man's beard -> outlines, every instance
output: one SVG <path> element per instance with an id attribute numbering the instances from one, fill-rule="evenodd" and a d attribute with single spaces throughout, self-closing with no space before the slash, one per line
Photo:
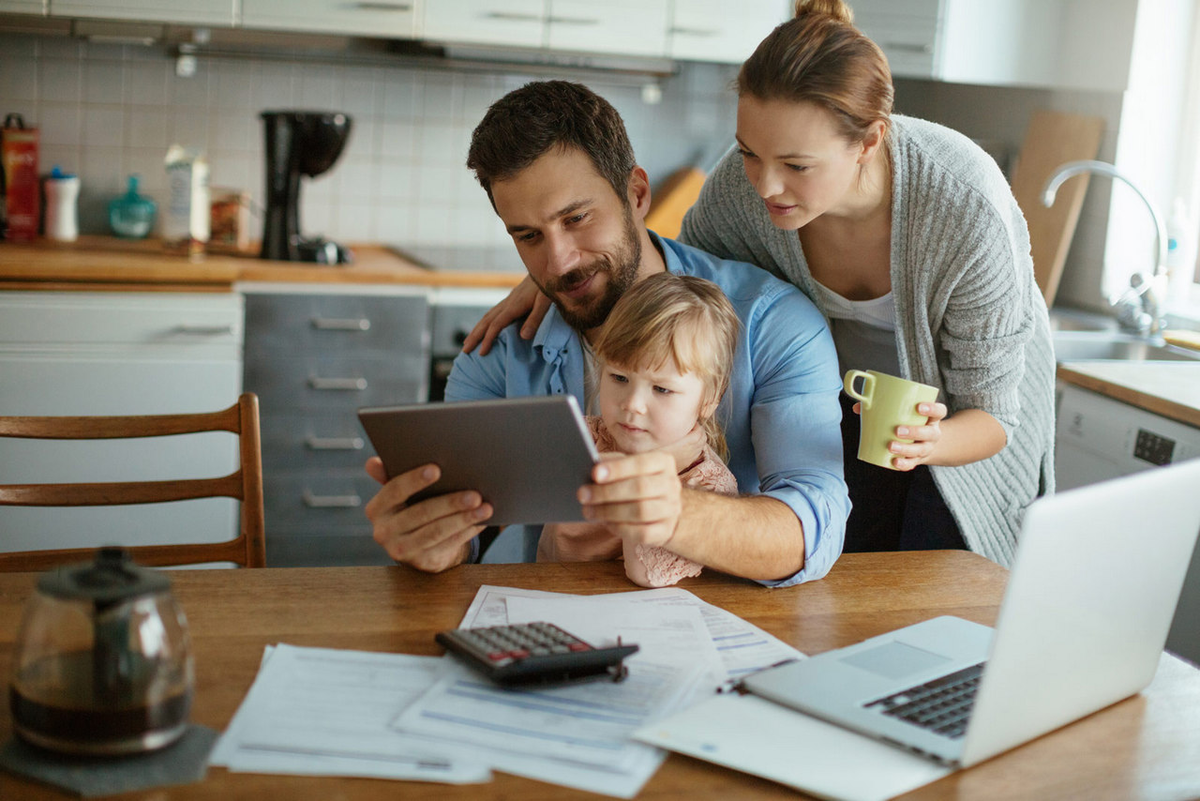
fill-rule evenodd
<path id="1" fill-rule="evenodd" d="M 641 259 L 641 242 L 634 223 L 631 209 L 626 208 L 624 240 L 614 252 L 611 265 L 606 259 L 600 259 L 590 264 L 577 268 L 545 285 L 538 284 L 541 291 L 554 303 L 565 322 L 578 331 L 588 331 L 603 324 L 617 301 L 636 281 Z M 602 271 L 608 273 L 608 280 L 603 295 L 585 307 L 568 308 L 558 293 L 575 287 Z"/>

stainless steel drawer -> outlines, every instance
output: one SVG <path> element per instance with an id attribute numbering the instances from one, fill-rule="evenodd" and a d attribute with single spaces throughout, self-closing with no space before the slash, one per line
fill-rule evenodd
<path id="1" fill-rule="evenodd" d="M 324 413 L 314 412 L 307 415 L 282 413 L 265 417 L 261 423 L 262 452 L 264 472 L 271 473 L 288 470 L 306 472 L 343 468 L 361 469 L 366 459 L 374 452 L 355 415 L 347 411 Z"/>
<path id="2" fill-rule="evenodd" d="M 298 295 L 251 295 L 246 296 L 246 347 L 248 360 L 255 354 L 309 352 L 333 353 L 378 351 L 390 353 L 427 351 L 428 305 L 423 296 Z"/>
<path id="3" fill-rule="evenodd" d="M 246 361 L 245 387 L 259 394 L 264 419 L 269 415 L 298 411 L 335 410 L 353 412 L 357 407 L 367 405 L 387 405 L 420 402 L 427 396 L 426 360 L 419 354 L 396 352 L 385 357 L 373 356 L 298 354 Z"/>
<path id="4" fill-rule="evenodd" d="M 265 517 L 267 522 L 268 540 L 290 537 L 295 530 L 306 529 L 337 533 L 365 532 L 370 537 L 371 525 L 365 516 L 364 507 L 380 487 L 361 469 L 340 468 L 331 470 L 306 473 L 284 473 L 266 474 L 264 478 Z"/>

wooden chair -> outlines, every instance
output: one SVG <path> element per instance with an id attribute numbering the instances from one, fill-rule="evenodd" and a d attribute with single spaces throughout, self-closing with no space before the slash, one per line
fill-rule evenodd
<path id="1" fill-rule="evenodd" d="M 239 436 L 240 466 L 235 473 L 218 478 L 108 483 L 0 485 L 0 506 L 92 506 L 154 503 L 213 497 L 231 497 L 241 501 L 241 535 L 226 542 L 129 547 L 133 560 L 147 566 L 164 566 L 227 561 L 248 567 L 265 567 L 263 492 L 258 403 L 256 395 L 245 392 L 232 407 L 213 413 L 130 416 L 50 417 L 14 416 L 0 418 L 0 436 L 31 439 L 88 440 L 151 437 L 225 430 Z M 0 553 L 0 571 L 42 571 L 62 564 L 89 560 L 95 555 L 95 548 L 69 549 Z"/>

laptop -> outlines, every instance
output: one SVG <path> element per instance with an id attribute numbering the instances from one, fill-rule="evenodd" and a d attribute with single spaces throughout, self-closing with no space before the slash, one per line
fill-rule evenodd
<path id="1" fill-rule="evenodd" d="M 1154 677 L 1200 528 L 1200 458 L 1037 499 L 1025 512 L 1018 547 L 995 629 L 955 617 L 939 617 L 849 646 L 754 674 L 742 682 L 748 692 L 882 740 L 946 765 L 966 767 L 987 759 L 1141 691 Z"/>

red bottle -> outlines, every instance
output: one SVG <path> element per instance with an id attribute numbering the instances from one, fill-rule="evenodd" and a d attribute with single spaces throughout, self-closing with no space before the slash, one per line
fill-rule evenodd
<path id="1" fill-rule="evenodd" d="M 40 185 L 38 173 L 38 130 L 26 127 L 20 114 L 10 114 L 5 118 L 0 147 L 0 160 L 3 166 L 6 191 L 7 239 L 11 241 L 32 241 L 37 238 L 40 212 Z"/>

